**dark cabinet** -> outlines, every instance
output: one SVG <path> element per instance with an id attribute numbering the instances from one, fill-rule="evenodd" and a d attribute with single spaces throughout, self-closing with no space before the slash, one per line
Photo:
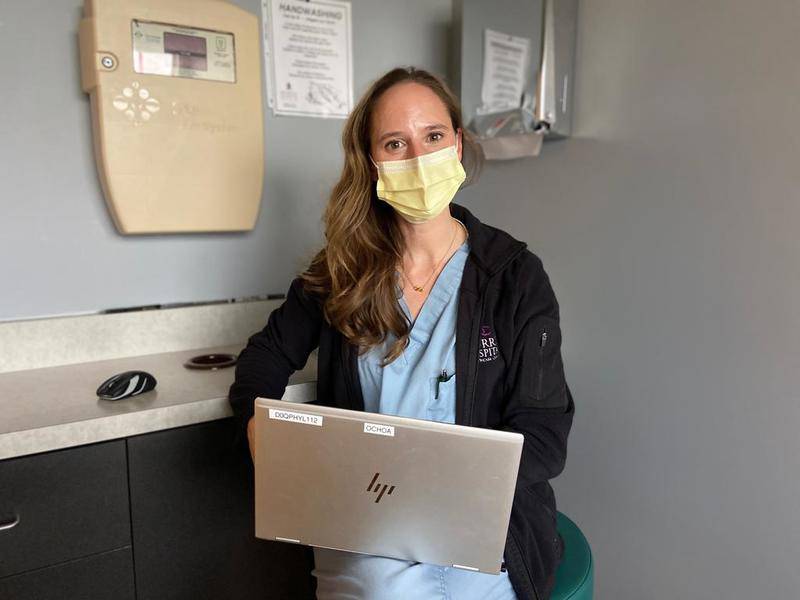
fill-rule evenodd
<path id="1" fill-rule="evenodd" d="M 314 559 L 310 548 L 254 538 L 253 469 L 246 447 L 233 448 L 234 419 L 226 419 L 122 439 L 0 461 L 0 600 L 197 600 L 314 599 L 314 580 L 310 574 Z"/>
<path id="2" fill-rule="evenodd" d="M 0 461 L 0 573 L 0 578 L 100 552 L 127 546 L 131 544 L 125 440 L 119 440 Z"/>
<path id="3" fill-rule="evenodd" d="M 0 599 L 5 600 L 135 600 L 131 548 L 127 547 L 56 565 L 0 579 Z"/>
<path id="4" fill-rule="evenodd" d="M 131 514 L 136 570 L 137 596 L 139 600 L 185 599 L 198 600 L 293 599 L 314 598 L 314 584 L 310 572 L 314 562 L 310 548 L 256 539 L 254 535 L 253 490 L 253 468 L 246 449 L 233 449 L 234 419 L 224 419 L 207 423 L 128 438 Z"/>

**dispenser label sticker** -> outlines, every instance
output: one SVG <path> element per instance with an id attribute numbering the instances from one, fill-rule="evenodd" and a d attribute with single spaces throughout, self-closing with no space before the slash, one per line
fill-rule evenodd
<path id="1" fill-rule="evenodd" d="M 391 436 L 394 437 L 395 433 L 394 427 L 388 425 L 372 423 L 365 422 L 363 426 L 364 433 L 367 433 L 377 435 Z"/>
<path id="2" fill-rule="evenodd" d="M 321 426 L 323 425 L 323 417 L 319 415 L 308 414 L 279 409 L 269 408 L 269 418 L 279 420 L 310 425 Z"/>

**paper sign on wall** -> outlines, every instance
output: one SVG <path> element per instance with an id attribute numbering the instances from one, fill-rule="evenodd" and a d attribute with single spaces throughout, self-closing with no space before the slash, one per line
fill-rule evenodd
<path id="1" fill-rule="evenodd" d="M 295 0 L 262 0 L 262 11 L 266 76 L 268 89 L 268 103 L 275 115 L 285 115 L 330 118 L 346 118 L 353 106 L 353 86 L 351 4 L 340 0 L 318 0 L 311 2 Z"/>
<path id="2" fill-rule="evenodd" d="M 489 29 L 484 31 L 484 51 L 483 76 L 481 96 L 482 104 L 476 111 L 479 115 L 507 110 L 519 107 L 528 77 L 530 39 L 524 37 L 514 36 Z"/>

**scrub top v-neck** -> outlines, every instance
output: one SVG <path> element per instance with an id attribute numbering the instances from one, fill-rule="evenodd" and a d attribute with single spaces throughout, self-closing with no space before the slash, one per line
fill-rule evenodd
<path id="1" fill-rule="evenodd" d="M 439 384 L 437 399 L 436 380 L 444 371 L 449 378 L 455 371 L 455 330 L 459 289 L 464 266 L 468 255 L 468 245 L 465 241 L 450 258 L 440 273 L 412 324 L 409 343 L 402 354 L 386 367 L 380 367 L 381 359 L 396 338 L 390 336 L 384 344 L 374 347 L 367 353 L 359 357 L 358 368 L 365 411 L 454 423 L 455 416 L 455 376 Z M 410 311 L 402 295 L 398 301 L 406 317 L 412 322 Z"/>
<path id="2" fill-rule="evenodd" d="M 384 342 L 358 357 L 358 369 L 365 411 L 453 423 L 455 419 L 455 339 L 458 298 L 463 271 L 469 252 L 469 246 L 466 240 L 450 258 L 440 273 L 412 324 L 409 343 L 402 354 L 386 367 L 380 367 L 380 361 L 396 338 L 390 335 Z M 318 548 L 314 548 L 315 567 L 312 573 L 317 579 L 317 600 L 371 599 L 384 600 L 415 598 L 423 600 L 480 599 L 511 600 L 517 599 L 506 572 L 496 575 L 471 572 L 451 567 Z M 399 304 L 411 322 L 411 314 L 404 298 L 399 297 Z M 440 377 L 448 381 L 436 382 Z"/>

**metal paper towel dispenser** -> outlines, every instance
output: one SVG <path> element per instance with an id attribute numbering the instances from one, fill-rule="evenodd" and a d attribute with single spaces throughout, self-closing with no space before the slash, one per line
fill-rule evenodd
<path id="1" fill-rule="evenodd" d="M 261 200 L 263 172 L 263 116 L 259 22 L 256 16 L 224 0 L 85 0 L 79 34 L 83 90 L 90 94 L 95 157 L 104 196 L 117 230 L 126 234 L 249 230 L 254 227 Z"/>
<path id="2" fill-rule="evenodd" d="M 578 0 L 495 0 L 491 3 L 480 0 L 453 0 L 454 47 L 455 58 L 452 79 L 460 97 L 465 120 L 484 130 L 500 129 L 492 134 L 502 135 L 510 122 L 516 128 L 523 127 L 529 132 L 535 132 L 546 140 L 568 137 L 572 129 L 572 100 Z M 504 33 L 522 40 L 529 40 L 529 59 L 519 107 L 509 110 L 498 119 L 492 120 L 490 115 L 481 115 L 485 38 L 487 30 Z"/>

